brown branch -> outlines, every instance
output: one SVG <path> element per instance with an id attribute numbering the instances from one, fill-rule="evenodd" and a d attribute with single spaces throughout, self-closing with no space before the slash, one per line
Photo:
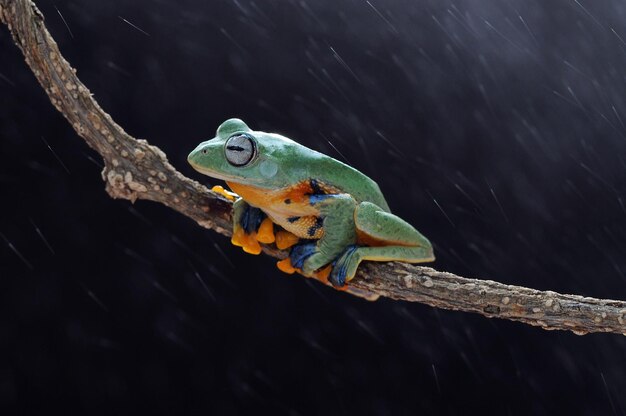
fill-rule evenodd
<path id="1" fill-rule="evenodd" d="M 103 157 L 105 164 L 102 176 L 106 183 L 106 190 L 114 198 L 124 198 L 133 202 L 138 199 L 152 200 L 163 204 L 194 220 L 202 226 L 229 236 L 231 225 L 231 202 L 178 172 L 167 160 L 166 155 L 156 147 L 130 136 L 105 113 L 76 75 L 74 70 L 60 53 L 56 44 L 45 27 L 42 14 L 30 0 L 0 0 L 0 20 L 8 26 L 15 42 L 21 49 L 29 66 L 48 95 L 52 103 L 67 119 L 80 136 Z M 487 317 L 495 317 L 522 322 L 549 330 L 569 330 L 581 335 L 593 332 L 608 332 L 626 334 L 626 302 L 583 297 L 502 284 L 492 281 L 465 278 L 432 269 L 395 262 L 383 263 L 364 263 L 349 286 L 353 294 L 383 296 L 393 299 L 419 302 L 440 308 L 478 313 Z M 271 246 L 264 246 L 265 253 L 283 259 L 287 254 Z"/>

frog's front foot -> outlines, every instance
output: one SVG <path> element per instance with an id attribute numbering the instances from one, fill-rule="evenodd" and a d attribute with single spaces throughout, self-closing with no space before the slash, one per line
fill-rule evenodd
<path id="1" fill-rule="evenodd" d="M 275 242 L 275 236 L 273 228 L 274 224 L 260 209 L 253 207 L 246 203 L 241 198 L 235 202 L 233 207 L 234 211 L 233 218 L 233 234 L 231 240 L 232 244 L 243 248 L 245 252 L 256 255 L 261 253 L 261 247 L 259 243 L 271 244 Z"/>
<path id="2" fill-rule="evenodd" d="M 221 195 L 227 199 L 231 201 L 235 201 L 239 196 L 235 193 L 227 190 L 222 186 L 218 185 L 216 185 L 211 188 L 211 192 L 212 191 Z"/>

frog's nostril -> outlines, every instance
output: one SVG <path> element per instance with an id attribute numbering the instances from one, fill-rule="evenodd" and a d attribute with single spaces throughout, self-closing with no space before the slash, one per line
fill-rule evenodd
<path id="1" fill-rule="evenodd" d="M 207 154 L 207 149 L 205 148 L 201 150 L 202 154 Z"/>

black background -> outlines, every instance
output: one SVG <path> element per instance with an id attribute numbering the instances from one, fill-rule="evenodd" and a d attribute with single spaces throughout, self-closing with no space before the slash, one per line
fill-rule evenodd
<path id="1" fill-rule="evenodd" d="M 47 24 L 61 49 L 106 111 L 131 134 L 160 146 L 181 172 L 213 185 L 186 165 L 186 154 L 228 117 L 240 116 L 254 129 L 278 132 L 351 164 L 378 181 L 393 211 L 419 228 L 435 244 L 438 269 L 537 288 L 626 300 L 626 8 L 623 1 L 558 0 L 452 1 L 375 0 L 257 1 L 39 0 Z M 382 299 L 373 304 L 276 270 L 271 258 L 246 256 L 222 237 L 159 205 L 111 200 L 103 190 L 99 159 L 52 107 L 5 30 L 1 28 L 0 45 L 0 407 L 25 413 L 84 412 L 240 413 L 265 410 L 291 414 L 351 414 L 359 411 L 381 414 L 626 414 L 626 338 L 616 335 L 576 335 Z"/>

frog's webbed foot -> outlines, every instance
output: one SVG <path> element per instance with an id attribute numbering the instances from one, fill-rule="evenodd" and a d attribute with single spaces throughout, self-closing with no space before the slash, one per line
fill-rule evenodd
<path id="1" fill-rule="evenodd" d="M 357 245 L 350 245 L 333 261 L 325 265 L 320 265 L 316 260 L 319 255 L 319 251 L 316 243 L 311 242 L 296 245 L 292 248 L 288 257 L 278 262 L 278 267 L 283 271 L 289 273 L 297 272 L 308 277 L 313 277 L 325 283 L 329 283 L 336 288 L 340 289 L 345 287 L 346 282 L 354 276 L 360 260 L 355 254 L 358 247 Z"/>
<path id="2" fill-rule="evenodd" d="M 243 248 L 245 252 L 256 255 L 261 253 L 261 248 L 260 243 L 267 244 L 275 243 L 277 248 L 281 250 L 285 250 L 299 242 L 299 238 L 293 234 L 283 229 L 274 232 L 274 223 L 261 209 L 251 206 L 240 198 L 233 203 L 233 234 L 231 240 L 232 244 Z"/>
<path id="3" fill-rule="evenodd" d="M 238 199 L 233 205 L 233 234 L 231 240 L 232 244 L 243 248 L 245 252 L 256 255 L 261 253 L 261 247 L 259 243 L 271 244 L 275 242 L 274 225 L 264 212 L 258 208 L 251 206 L 241 199 Z"/>
<path id="4" fill-rule="evenodd" d="M 305 276 L 314 278 L 328 285 L 328 277 L 331 273 L 332 267 L 330 264 L 325 267 L 320 268 L 316 270 L 311 270 L 309 265 L 318 252 L 317 243 L 315 242 L 305 242 L 293 246 L 288 257 L 278 262 L 277 267 L 282 271 L 289 274 L 297 272 Z"/>
<path id="5" fill-rule="evenodd" d="M 261 250 L 260 242 L 266 242 L 270 243 L 274 242 L 273 224 L 260 209 L 252 207 L 246 203 L 236 193 L 226 190 L 223 186 L 217 185 L 211 188 L 212 191 L 221 195 L 230 201 L 234 201 L 233 208 L 233 234 L 231 238 L 231 243 L 236 246 L 242 247 L 245 252 L 252 254 L 260 254 Z"/>

